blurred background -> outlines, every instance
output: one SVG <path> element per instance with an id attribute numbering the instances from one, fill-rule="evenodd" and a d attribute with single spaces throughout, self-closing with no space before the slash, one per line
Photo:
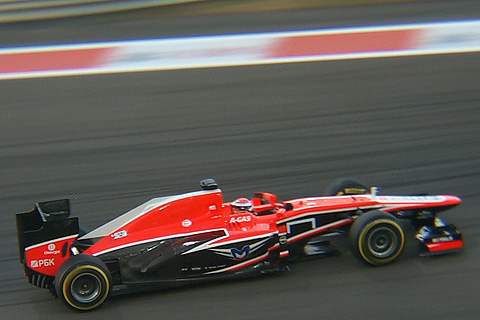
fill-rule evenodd
<path id="1" fill-rule="evenodd" d="M 225 202 L 260 190 L 277 194 L 280 199 L 321 195 L 327 184 L 340 177 L 355 177 L 378 187 L 383 194 L 453 194 L 461 197 L 464 204 L 443 214 L 445 220 L 456 224 L 466 239 L 463 253 L 433 258 L 416 258 L 414 239 L 409 239 L 407 250 L 395 264 L 380 268 L 364 267 L 346 249 L 341 255 L 297 264 L 285 275 L 112 298 L 103 308 L 88 314 L 88 319 L 193 319 L 289 319 L 400 319 L 418 317 L 426 319 L 478 319 L 480 314 L 479 202 L 480 134 L 480 55 L 477 50 L 461 53 L 226 67 L 0 80 L 0 234 L 2 271 L 0 275 L 0 318 L 7 319 L 79 318 L 83 315 L 71 312 L 47 292 L 29 285 L 23 276 L 16 243 L 14 213 L 30 210 L 35 202 L 70 197 L 73 212 L 89 230 L 151 198 L 199 189 L 198 180 L 213 176 L 222 188 Z M 454 21 L 479 21 L 480 2 L 471 0 L 445 1 L 370 0 L 347 1 L 314 0 L 174 1 L 1 1 L 0 6 L 0 50 L 7 51 L 56 44 L 81 44 L 123 40 L 199 37 L 203 36 Z M 475 30 L 470 36 L 477 42 L 480 36 Z"/>

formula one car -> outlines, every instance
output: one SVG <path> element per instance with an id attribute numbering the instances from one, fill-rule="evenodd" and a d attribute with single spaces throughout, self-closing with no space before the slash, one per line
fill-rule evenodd
<path id="1" fill-rule="evenodd" d="M 241 198 L 229 203 L 223 203 L 222 193 L 213 179 L 201 180 L 201 191 L 152 199 L 109 222 L 89 232 L 82 232 L 76 217 L 70 217 L 70 207 L 67 199 L 37 203 L 33 211 L 16 215 L 20 259 L 29 282 L 38 287 L 49 289 L 68 306 L 79 311 L 91 310 L 101 305 L 110 295 L 207 280 L 257 275 L 286 269 L 290 262 L 306 256 L 328 252 L 329 236 L 336 234 L 348 234 L 354 255 L 368 265 L 381 266 L 394 261 L 402 252 L 405 242 L 405 233 L 402 220 L 410 221 L 416 229 L 415 237 L 427 254 L 440 254 L 463 248 L 462 236 L 454 225 L 447 225 L 437 216 L 439 212 L 459 204 L 461 200 L 455 196 L 443 195 L 379 196 L 375 187 L 369 189 L 355 179 L 340 179 L 328 188 L 326 196 L 304 198 L 278 202 L 275 195 L 263 192 L 255 193 L 252 199 Z"/>

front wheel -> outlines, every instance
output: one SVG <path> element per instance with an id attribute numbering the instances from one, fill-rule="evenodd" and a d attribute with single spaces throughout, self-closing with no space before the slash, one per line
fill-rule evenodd
<path id="1" fill-rule="evenodd" d="M 404 232 L 396 218 L 389 214 L 381 211 L 370 211 L 361 215 L 353 224 L 350 231 L 350 238 L 353 254 L 363 262 L 371 265 L 378 266 L 384 265 L 393 261 L 400 255 L 403 250 L 405 242 Z"/>
<path id="2" fill-rule="evenodd" d="M 109 271 L 105 264 L 98 258 L 88 255 L 81 254 L 72 257 L 65 261 L 60 267 L 55 277 L 55 290 L 61 300 L 68 306 L 79 311 L 86 311 L 94 309 L 100 306 L 109 296 L 111 289 L 111 276 Z"/>
<path id="3" fill-rule="evenodd" d="M 324 193 L 327 196 L 333 196 L 352 195 L 365 194 L 369 193 L 369 189 L 363 183 L 358 180 L 351 178 L 340 178 L 327 187 Z"/>

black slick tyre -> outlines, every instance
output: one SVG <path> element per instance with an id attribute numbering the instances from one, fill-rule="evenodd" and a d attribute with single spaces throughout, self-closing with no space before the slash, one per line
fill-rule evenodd
<path id="1" fill-rule="evenodd" d="M 390 214 L 380 211 L 370 211 L 361 215 L 352 225 L 349 235 L 353 254 L 364 263 L 375 266 L 381 266 L 393 262 L 402 253 L 405 243 L 405 237 L 404 232 L 397 219 Z"/>
<path id="2" fill-rule="evenodd" d="M 327 188 L 324 193 L 327 196 L 337 196 L 348 195 L 365 194 L 369 193 L 369 188 L 364 185 L 363 183 L 358 180 L 351 178 L 340 178 L 335 181 L 329 186 Z"/>
<path id="3" fill-rule="evenodd" d="M 54 283 L 56 292 L 61 300 L 69 307 L 79 311 L 88 311 L 96 308 L 103 304 L 110 294 L 111 290 L 111 276 L 109 271 L 105 264 L 98 258 L 93 256 L 81 254 L 80 255 L 72 256 L 61 265 L 56 274 Z"/>

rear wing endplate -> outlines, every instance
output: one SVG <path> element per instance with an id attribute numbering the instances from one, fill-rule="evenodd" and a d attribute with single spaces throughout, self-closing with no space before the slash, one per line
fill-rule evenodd
<path id="1" fill-rule="evenodd" d="M 36 203 L 34 209 L 29 212 L 16 214 L 16 222 L 20 261 L 25 265 L 25 248 L 55 239 L 72 235 L 79 234 L 79 225 L 77 217 L 70 217 L 70 205 L 68 199 L 56 200 Z"/>

